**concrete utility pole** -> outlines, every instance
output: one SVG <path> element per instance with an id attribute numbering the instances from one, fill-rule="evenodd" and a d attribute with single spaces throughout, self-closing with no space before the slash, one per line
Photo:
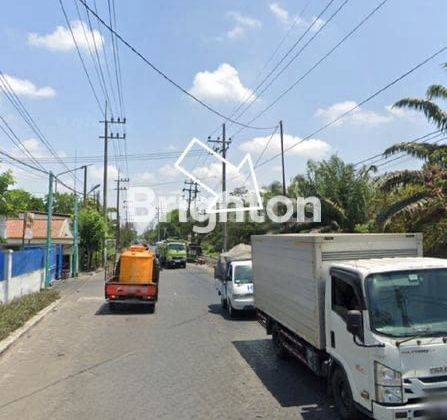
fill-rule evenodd
<path id="1" fill-rule="evenodd" d="M 83 188 L 83 206 L 84 208 L 87 204 L 87 167 L 89 166 L 85 165 L 82 167 L 84 171 Z"/>
<path id="2" fill-rule="evenodd" d="M 286 196 L 286 189 L 285 172 L 284 153 L 284 141 L 283 126 L 283 122 L 282 119 L 279 123 L 280 130 L 281 148 L 282 169 L 282 182 L 283 192 L 283 196 Z"/>
<path id="3" fill-rule="evenodd" d="M 215 141 L 208 137 L 208 142 L 218 144 L 214 149 L 217 153 L 221 153 L 223 159 L 226 159 L 226 154 L 230 144 L 231 144 L 231 139 L 226 140 L 226 127 L 225 122 L 222 126 L 222 139 L 218 138 Z M 222 186 L 223 206 L 226 202 L 226 165 L 225 160 L 222 164 Z M 225 220 L 223 224 L 223 252 L 227 251 L 228 245 L 228 231 L 227 220 Z"/>
<path id="4" fill-rule="evenodd" d="M 112 117 L 109 121 L 108 119 L 107 106 L 108 105 L 106 100 L 105 104 L 105 108 L 104 121 L 99 122 L 104 124 L 104 135 L 99 138 L 104 140 L 104 161 L 103 184 L 103 214 L 106 221 L 108 216 L 107 213 L 107 201 L 108 179 L 108 141 L 116 139 L 118 140 L 122 140 L 126 139 L 126 134 L 112 133 L 109 134 L 109 124 L 118 124 L 122 125 L 126 124 L 126 120 L 125 116 L 122 120 L 119 116 L 116 120 Z M 105 274 L 105 278 L 107 278 L 107 240 L 106 235 L 104 235 L 103 244 L 104 249 L 103 252 L 103 261 Z"/>
<path id="5" fill-rule="evenodd" d="M 120 237 L 120 233 L 121 235 L 120 228 L 120 191 L 124 191 L 127 190 L 127 187 L 121 187 L 121 183 L 124 182 L 129 182 L 129 178 L 120 178 L 120 174 L 118 171 L 118 179 L 115 180 L 116 184 L 117 182 L 117 187 L 115 189 L 117 192 L 116 213 L 116 242 L 115 240 L 116 248 L 116 256 L 117 256 L 120 250 L 120 242 L 121 244 Z"/>
<path id="6" fill-rule="evenodd" d="M 183 183 L 188 186 L 187 188 L 183 188 L 183 192 L 187 192 L 187 197 L 186 197 L 188 205 L 187 208 L 187 220 L 189 221 L 191 214 L 191 202 L 196 199 L 198 192 L 199 192 L 197 183 L 192 181 L 186 181 Z"/>
<path id="7" fill-rule="evenodd" d="M 104 217 L 108 218 L 107 217 L 107 207 L 108 169 L 108 140 L 126 140 L 126 133 L 122 134 L 116 133 L 109 133 L 109 124 L 119 124 L 123 125 L 126 124 L 126 118 L 122 119 L 118 117 L 118 119 L 114 119 L 113 117 L 108 121 L 107 106 L 107 102 L 106 100 L 105 109 L 105 116 L 104 121 L 99 122 L 104 124 L 104 135 L 99 137 L 104 140 L 104 160 L 103 183 L 103 209 Z"/>
<path id="8" fill-rule="evenodd" d="M 46 244 L 45 271 L 45 288 L 49 286 L 51 281 L 51 251 L 52 241 L 51 234 L 53 206 L 53 190 L 54 176 L 52 172 L 50 172 L 49 175 L 48 201 L 47 206 L 47 221 Z"/>

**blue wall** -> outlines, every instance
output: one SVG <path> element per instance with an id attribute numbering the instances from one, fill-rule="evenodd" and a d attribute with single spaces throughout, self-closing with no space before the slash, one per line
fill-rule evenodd
<path id="1" fill-rule="evenodd" d="M 5 254 L 4 252 L 0 252 L 0 281 L 4 280 L 4 264 Z"/>
<path id="2" fill-rule="evenodd" d="M 45 253 L 44 248 L 37 247 L 13 252 L 12 257 L 12 276 L 15 277 L 23 274 L 28 273 L 44 268 L 45 262 Z M 52 254 L 54 257 L 54 251 Z"/>

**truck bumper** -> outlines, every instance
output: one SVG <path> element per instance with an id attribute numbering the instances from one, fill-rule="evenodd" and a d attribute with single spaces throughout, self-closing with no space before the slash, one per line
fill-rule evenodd
<path id="1" fill-rule="evenodd" d="M 252 296 L 251 298 L 235 299 L 234 298 L 231 302 L 233 308 L 240 311 L 244 310 L 249 311 L 254 311 L 255 309 L 254 299 Z"/>
<path id="2" fill-rule="evenodd" d="M 426 403 L 428 402 L 414 404 L 410 404 L 399 406 L 384 406 L 373 402 L 373 418 L 382 420 L 413 419 L 424 420 L 426 419 L 439 420 L 447 418 L 447 406 L 445 403 L 441 405 L 436 405 L 433 403 Z"/>

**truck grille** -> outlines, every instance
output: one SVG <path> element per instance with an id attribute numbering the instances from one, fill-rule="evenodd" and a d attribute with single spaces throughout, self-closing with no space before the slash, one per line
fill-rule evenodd
<path id="1" fill-rule="evenodd" d="M 447 395 L 447 376 L 435 376 L 433 377 L 411 378 L 404 380 L 404 391 L 409 403 L 416 403 L 426 401 L 432 399 L 438 399 L 442 397 L 444 399 Z"/>

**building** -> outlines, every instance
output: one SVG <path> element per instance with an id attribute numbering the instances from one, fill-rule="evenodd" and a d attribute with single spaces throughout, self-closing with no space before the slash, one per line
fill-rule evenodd
<path id="1" fill-rule="evenodd" d="M 8 218 L 6 221 L 6 247 L 13 250 L 18 250 L 23 248 L 40 247 L 45 246 L 47 233 L 47 215 L 44 213 L 33 213 L 33 217 L 26 218 L 25 214 L 21 214 L 16 218 Z M 73 245 L 73 236 L 70 215 L 54 214 L 52 218 L 51 237 L 54 248 L 54 255 L 51 269 L 54 270 L 54 278 L 60 278 L 70 271 Z"/>

